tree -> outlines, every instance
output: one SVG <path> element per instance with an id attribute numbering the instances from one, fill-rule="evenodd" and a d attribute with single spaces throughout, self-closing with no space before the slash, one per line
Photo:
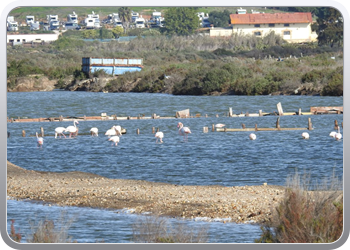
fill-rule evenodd
<path id="1" fill-rule="evenodd" d="M 191 7 L 176 7 L 174 8 L 169 8 L 165 14 L 165 31 L 170 34 L 185 35 L 193 34 L 195 31 L 199 26 L 199 19 L 196 13 L 196 9 Z"/>
<path id="2" fill-rule="evenodd" d="M 128 7 L 122 7 L 118 9 L 118 13 L 119 17 L 123 24 L 124 30 L 126 33 L 126 29 L 129 27 L 129 23 L 130 23 L 132 18 L 131 15 L 131 9 Z"/>
<path id="3" fill-rule="evenodd" d="M 230 12 L 227 10 L 222 11 L 224 12 L 218 11 L 213 11 L 209 13 L 209 17 L 208 19 L 210 23 L 214 25 L 214 27 L 225 27 L 229 26 L 230 20 Z"/>
<path id="4" fill-rule="evenodd" d="M 318 37 L 318 41 L 319 45 L 330 45 L 331 48 L 335 44 L 342 45 L 343 41 L 343 20 L 342 16 L 340 12 L 333 8 L 323 7 L 325 8 L 320 8 L 318 15 L 317 22 L 312 25 L 312 29 L 317 33 Z"/>
<path id="5" fill-rule="evenodd" d="M 115 37 L 115 38 L 119 38 L 119 36 L 123 34 L 124 30 L 122 27 L 118 26 L 117 26 L 113 28 L 112 31 L 112 32 Z"/>

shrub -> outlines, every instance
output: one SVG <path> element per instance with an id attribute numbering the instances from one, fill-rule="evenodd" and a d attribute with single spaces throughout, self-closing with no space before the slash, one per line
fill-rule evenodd
<path id="1" fill-rule="evenodd" d="M 255 242 L 262 243 L 333 243 L 341 237 L 343 228 L 343 195 L 338 182 L 334 177 L 312 191 L 310 189 L 311 186 L 307 177 L 302 181 L 297 173 L 291 180 L 287 186 L 284 199 L 277 208 L 271 221 L 262 227 L 262 234 L 260 239 L 255 240 Z"/>
<path id="2" fill-rule="evenodd" d="M 70 243 L 74 242 L 70 236 L 68 236 L 68 231 L 73 221 L 73 217 L 68 217 L 65 212 L 62 212 L 60 218 L 55 221 L 51 220 L 40 220 L 36 225 L 34 221 L 30 221 L 32 234 L 26 239 L 30 243 Z"/>

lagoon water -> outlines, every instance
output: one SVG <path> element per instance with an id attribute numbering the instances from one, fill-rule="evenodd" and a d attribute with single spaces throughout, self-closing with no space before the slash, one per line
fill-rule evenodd
<path id="1" fill-rule="evenodd" d="M 315 130 L 309 131 L 310 140 L 303 140 L 301 136 L 302 131 L 258 131 L 256 141 L 249 140 L 249 132 L 211 132 L 211 124 L 224 123 L 227 128 L 240 128 L 242 123 L 249 127 L 275 127 L 277 116 L 252 117 L 224 117 L 231 106 L 234 114 L 243 113 L 273 112 L 277 110 L 276 103 L 281 102 L 284 112 L 309 111 L 311 106 L 343 106 L 343 97 L 299 96 L 177 96 L 162 94 L 134 93 L 99 93 L 54 91 L 49 92 L 7 93 L 7 116 L 11 118 L 24 117 L 30 118 L 68 116 L 74 117 L 91 116 L 98 116 L 102 114 L 122 116 L 150 116 L 154 113 L 161 116 L 175 116 L 175 112 L 189 108 L 192 115 L 200 113 L 201 118 L 181 119 L 84 121 L 79 122 L 79 133 L 88 134 L 91 127 L 98 127 L 100 132 L 98 137 L 94 138 L 88 135 L 80 135 L 75 139 L 57 139 L 53 137 L 55 127 L 72 125 L 72 122 L 18 123 L 8 123 L 7 129 L 11 136 L 7 140 L 7 159 L 13 163 L 27 169 L 61 172 L 72 171 L 85 171 L 111 178 L 135 179 L 184 185 L 217 185 L 230 186 L 261 185 L 266 182 L 272 185 L 285 185 L 287 177 L 296 172 L 310 174 L 312 181 L 319 182 L 334 174 L 342 179 L 343 171 L 343 141 L 336 141 L 328 136 L 334 129 L 334 121 L 343 122 L 343 115 L 285 116 L 280 118 L 280 127 L 307 127 L 310 116 Z M 88 209 L 88 213 L 96 213 L 104 220 L 103 216 L 115 216 L 116 224 L 124 220 L 123 228 L 110 223 L 111 227 L 120 229 L 121 236 L 110 238 L 97 228 L 99 223 L 90 227 L 82 226 L 84 219 L 78 220 L 74 235 L 82 242 L 94 242 L 99 238 L 117 243 L 130 241 L 131 223 L 135 215 Z M 211 223 L 211 242 L 253 242 L 259 235 L 259 226 L 245 225 L 247 234 L 235 237 L 230 234 L 221 233 L 229 226 L 235 232 L 239 226 L 220 223 Z M 34 216 L 35 211 L 43 209 L 43 205 L 24 202 L 19 202 L 27 205 L 16 205 L 19 201 L 8 201 L 8 218 L 17 220 L 26 208 L 28 218 Z M 114 125 L 120 125 L 127 130 L 116 148 L 103 133 Z M 180 120 L 192 130 L 187 143 L 178 135 L 177 124 Z M 46 135 L 42 149 L 37 148 L 35 137 L 31 136 L 40 131 L 43 126 Z M 159 128 L 164 134 L 164 143 L 156 145 L 152 127 Z M 44 207 L 48 213 L 54 213 L 58 208 Z M 209 127 L 209 133 L 202 133 L 205 126 Z M 26 131 L 27 136 L 22 138 L 22 130 Z M 81 208 L 68 208 L 78 210 L 86 212 Z M 84 232 L 79 232 L 79 228 L 84 228 Z M 138 128 L 141 134 L 135 133 Z M 86 232 L 87 228 L 93 231 Z"/>

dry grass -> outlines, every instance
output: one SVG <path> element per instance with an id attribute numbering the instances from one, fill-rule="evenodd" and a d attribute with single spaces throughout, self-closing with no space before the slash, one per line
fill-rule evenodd
<path id="1" fill-rule="evenodd" d="M 208 237 L 208 227 L 202 227 L 198 229 L 191 228 L 183 223 L 172 224 L 165 218 L 158 217 L 152 216 L 146 216 L 136 221 L 133 225 L 133 238 L 134 242 L 139 243 L 206 243 Z"/>
<path id="2" fill-rule="evenodd" d="M 277 208 L 271 221 L 262 228 L 263 233 L 260 239 L 255 242 L 268 243 L 331 243 L 336 241 L 341 237 L 343 230 L 343 193 L 341 190 L 341 182 L 333 176 L 327 180 L 320 184 L 310 184 L 310 177 L 306 175 L 300 177 L 297 172 L 293 177 L 289 178 L 287 182 L 287 188 L 284 199 Z"/>

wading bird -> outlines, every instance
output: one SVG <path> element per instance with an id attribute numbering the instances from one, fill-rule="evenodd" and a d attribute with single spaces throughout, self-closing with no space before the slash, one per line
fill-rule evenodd
<path id="1" fill-rule="evenodd" d="M 41 148 L 43 144 L 43 140 L 45 140 L 41 137 L 39 137 L 37 132 L 36 131 L 37 142 L 37 146 Z"/>
<path id="2" fill-rule="evenodd" d="M 256 139 L 256 135 L 253 133 L 252 132 L 249 136 L 250 140 L 255 140 Z"/>
<path id="3" fill-rule="evenodd" d="M 90 129 L 91 135 L 92 136 L 98 136 L 98 128 L 96 127 L 94 127 Z"/>
<path id="4" fill-rule="evenodd" d="M 164 143 L 163 142 L 162 140 L 164 136 L 163 132 L 157 132 L 155 135 L 155 136 L 157 139 L 156 140 L 156 144 L 158 141 L 158 139 L 160 143 Z"/>
<path id="5" fill-rule="evenodd" d="M 329 136 L 333 138 L 335 138 L 335 136 L 337 132 L 335 131 L 331 131 L 333 132 L 330 132 Z"/>
<path id="6" fill-rule="evenodd" d="M 185 142 L 188 138 L 188 134 L 192 133 L 191 132 L 189 128 L 188 127 L 184 127 L 182 123 L 180 121 L 177 126 L 179 129 L 179 135 L 184 136 L 184 140 Z"/>
<path id="7" fill-rule="evenodd" d="M 118 146 L 116 145 L 118 144 L 120 140 L 119 136 L 113 136 L 109 138 L 108 141 L 112 141 L 114 143 L 112 145 Z"/>
<path id="8" fill-rule="evenodd" d="M 121 130 L 121 126 L 117 125 L 118 126 L 114 126 L 110 129 L 106 131 L 105 135 L 110 136 L 108 137 L 112 136 L 116 136 L 114 135 L 120 136 L 122 135 Z"/>
<path id="9" fill-rule="evenodd" d="M 303 132 L 302 135 L 303 139 L 309 139 L 309 134 L 307 132 Z"/>
<path id="10" fill-rule="evenodd" d="M 65 136 L 63 137 L 66 138 L 65 134 L 62 132 L 66 132 L 67 131 L 65 127 L 59 127 L 55 128 L 55 138 L 57 138 L 58 134 L 61 139 L 61 136 Z"/>
<path id="11" fill-rule="evenodd" d="M 77 136 L 78 132 L 78 128 L 77 128 L 76 124 L 78 124 L 80 123 L 76 120 L 73 121 L 73 126 L 69 126 L 66 128 L 66 132 L 67 131 L 70 133 L 69 138 L 71 138 L 73 136 Z"/>
<path id="12" fill-rule="evenodd" d="M 342 134 L 340 132 L 340 126 L 338 126 L 338 131 L 335 135 L 335 139 L 337 140 L 341 140 L 342 136 Z"/>

